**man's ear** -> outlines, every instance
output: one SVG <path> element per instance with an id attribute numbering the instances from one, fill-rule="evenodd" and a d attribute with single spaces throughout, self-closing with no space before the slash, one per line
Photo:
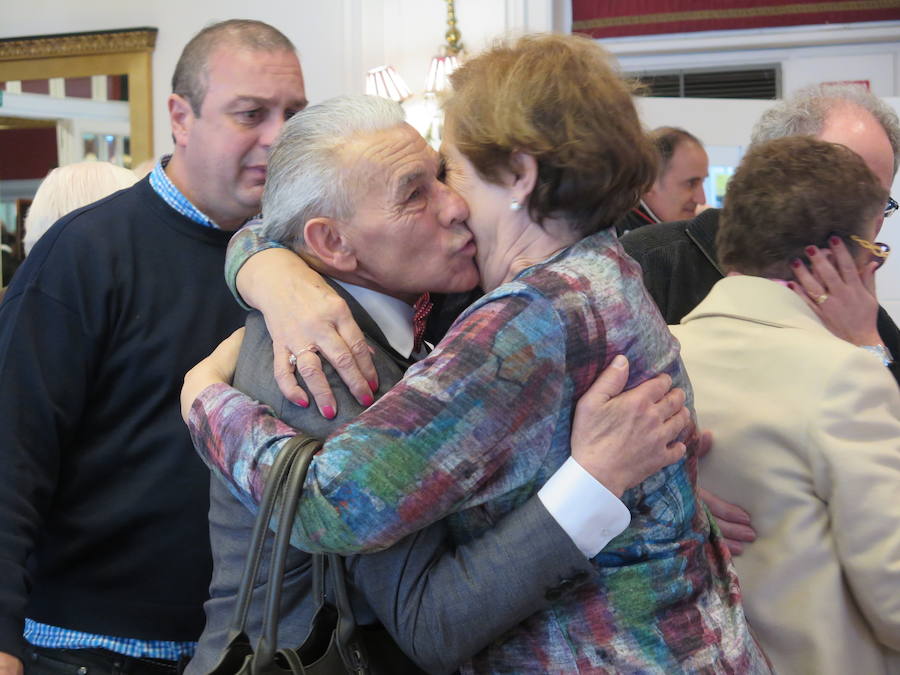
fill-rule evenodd
<path id="1" fill-rule="evenodd" d="M 538 171 L 538 167 L 536 159 L 531 155 L 527 153 L 519 151 L 514 151 L 510 157 L 511 187 L 514 199 L 523 204 L 527 203 L 528 197 L 534 189 L 537 181 Z"/>
<path id="2" fill-rule="evenodd" d="M 343 230 L 339 221 L 326 217 L 317 217 L 309 220 L 304 227 L 304 238 L 307 250 L 323 263 L 337 270 L 351 272 L 357 270 L 358 262 L 354 248 Z"/>
<path id="3" fill-rule="evenodd" d="M 189 102 L 184 97 L 173 93 L 168 98 L 168 107 L 173 138 L 176 145 L 187 146 L 189 137 L 195 118 L 193 110 Z"/>

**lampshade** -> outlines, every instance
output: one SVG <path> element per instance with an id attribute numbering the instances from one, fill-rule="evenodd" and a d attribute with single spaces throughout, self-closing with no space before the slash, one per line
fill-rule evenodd
<path id="1" fill-rule="evenodd" d="M 454 53 L 449 55 L 439 55 L 432 58 L 424 90 L 428 93 L 436 93 L 448 87 L 449 87 L 449 77 L 459 65 L 457 57 Z"/>
<path id="2" fill-rule="evenodd" d="M 386 65 L 368 70 L 366 78 L 366 93 L 369 95 L 375 95 L 390 99 L 398 102 L 402 102 L 411 96 L 410 90 L 393 66 Z"/>

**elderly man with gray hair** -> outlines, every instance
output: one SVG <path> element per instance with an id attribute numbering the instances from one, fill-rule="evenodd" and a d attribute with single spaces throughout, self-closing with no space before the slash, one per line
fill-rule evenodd
<path id="1" fill-rule="evenodd" d="M 346 96 L 306 109 L 287 122 L 270 156 L 263 205 L 263 235 L 297 252 L 346 301 L 370 344 L 382 392 L 398 381 L 409 364 L 427 353 L 417 343 L 413 306 L 424 292 L 466 292 L 478 282 L 466 203 L 442 181 L 442 167 L 436 154 L 404 119 L 400 106 L 376 97 Z M 656 407 L 668 421 L 683 398 L 678 394 L 665 394 L 669 382 L 656 378 L 600 406 L 594 401 L 592 416 L 575 417 L 572 452 L 586 479 L 588 492 L 554 489 L 554 475 L 543 491 L 479 539 L 451 550 L 442 521 L 410 536 L 385 551 L 345 560 L 357 622 L 371 626 L 380 621 L 418 665 L 432 672 L 448 672 L 511 627 L 575 589 L 591 567 L 590 559 L 628 524 L 627 509 L 597 482 L 614 470 L 633 473 L 658 449 L 664 424 L 651 422 Z M 217 474 L 211 481 L 210 531 L 214 562 L 206 627 L 187 675 L 209 671 L 225 643 L 256 507 L 233 495 Z M 281 420 L 323 438 L 362 411 L 373 400 L 358 402 L 342 385 L 333 369 L 327 372 L 338 405 L 323 416 L 282 396 L 272 372 L 273 346 L 262 315 L 254 311 L 248 319 L 233 380 L 236 387 L 272 407 Z M 292 548 L 288 559 L 279 635 L 296 646 L 306 636 L 315 607 L 311 597 L 309 554 Z M 620 371 L 603 373 L 582 404 L 617 393 L 624 384 Z M 249 625 L 251 640 L 259 636 L 262 606 L 256 601 Z M 194 394 L 183 394 L 183 415 L 194 398 Z M 219 349 L 237 350 L 237 335 Z M 591 458 L 603 456 L 603 471 Z"/>

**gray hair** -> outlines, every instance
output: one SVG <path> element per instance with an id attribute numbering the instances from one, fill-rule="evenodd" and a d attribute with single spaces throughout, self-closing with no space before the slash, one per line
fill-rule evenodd
<path id="1" fill-rule="evenodd" d="M 849 84 L 845 85 L 827 85 L 819 84 L 802 88 L 764 113 L 753 129 L 751 145 L 756 145 L 767 141 L 790 136 L 817 136 L 822 130 L 830 113 L 837 108 L 850 104 L 860 107 L 870 113 L 884 129 L 893 150 L 894 175 L 900 164 L 900 122 L 894 110 L 863 86 Z"/>
<path id="2" fill-rule="evenodd" d="M 267 177 L 262 201 L 263 231 L 266 237 L 295 250 L 304 246 L 303 231 L 306 222 L 315 217 L 329 217 L 345 221 L 354 214 L 353 171 L 348 171 L 342 156 L 346 146 L 354 137 L 397 127 L 405 121 L 403 109 L 395 102 L 375 96 L 356 95 L 333 98 L 298 113 L 286 122 L 269 156 Z"/>
<path id="3" fill-rule="evenodd" d="M 292 42 L 282 33 L 272 26 L 260 21 L 245 19 L 233 19 L 212 24 L 204 28 L 189 41 L 183 50 L 177 63 L 172 80 L 172 91 L 189 102 L 195 115 L 199 117 L 208 84 L 208 65 L 209 57 L 215 49 L 223 46 L 242 48 L 256 51 L 271 52 L 285 50 L 292 52 L 296 51 Z"/>
<path id="4" fill-rule="evenodd" d="M 27 255 L 36 242 L 55 222 L 68 213 L 132 185 L 138 180 L 138 176 L 130 170 L 102 161 L 84 161 L 56 168 L 50 171 L 41 183 L 28 210 L 24 224 L 24 248 Z"/>

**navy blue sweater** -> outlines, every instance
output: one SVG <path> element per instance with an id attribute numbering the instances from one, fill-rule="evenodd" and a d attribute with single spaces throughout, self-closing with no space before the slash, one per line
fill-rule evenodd
<path id="1" fill-rule="evenodd" d="M 181 216 L 158 197 L 146 180 L 63 218 L 41 238 L 16 275 L 0 308 L 0 651 L 21 655 L 23 619 L 26 615 L 40 622 L 93 633 L 156 640 L 196 640 L 203 627 L 203 611 L 211 568 L 207 521 L 209 473 L 194 451 L 178 409 L 183 374 L 246 318 L 227 290 L 223 278 L 224 255 L 230 233 L 202 227 Z"/>

